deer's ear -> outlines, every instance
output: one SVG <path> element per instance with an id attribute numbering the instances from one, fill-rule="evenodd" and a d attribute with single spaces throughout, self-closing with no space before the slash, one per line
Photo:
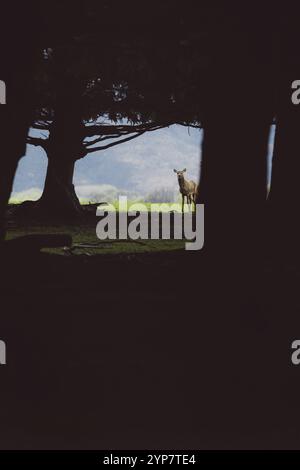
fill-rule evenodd
<path id="1" fill-rule="evenodd" d="M 177 173 L 177 170 L 176 169 L 172 170 L 176 173 Z"/>
<path id="2" fill-rule="evenodd" d="M 184 168 L 183 172 L 186 172 L 186 168 Z"/>

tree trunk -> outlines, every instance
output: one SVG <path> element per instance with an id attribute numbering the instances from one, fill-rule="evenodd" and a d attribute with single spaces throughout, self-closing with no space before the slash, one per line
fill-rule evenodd
<path id="1" fill-rule="evenodd" d="M 83 84 L 78 83 L 72 77 L 62 76 L 58 72 L 62 69 L 58 67 L 57 71 L 59 75 L 56 82 L 57 92 L 54 117 L 54 121 L 51 126 L 49 136 L 47 148 L 48 162 L 48 167 L 43 194 L 38 202 L 37 207 L 42 210 L 44 216 L 73 217 L 79 217 L 82 213 L 82 209 L 74 188 L 73 181 L 75 163 L 77 159 L 82 158 L 85 154 L 83 146 L 84 134 L 84 126 L 82 118 L 81 101 L 82 98 Z"/>
<path id="2" fill-rule="evenodd" d="M 5 213 L 7 209 L 7 205 L 11 192 L 15 173 L 19 159 L 25 154 L 27 133 L 32 119 L 34 105 L 33 92 L 33 79 L 34 69 L 38 56 L 42 34 L 42 28 L 38 10 L 31 1 L 22 3 L 13 1 L 1 5 L 1 16 L 4 20 L 0 30 L 0 52 L 1 62 L 0 79 L 6 84 L 6 104 L 0 104 L 0 242 L 5 238 Z"/>
<path id="3" fill-rule="evenodd" d="M 272 83 L 272 66 L 269 60 L 269 42 L 265 40 L 263 31 L 253 33 L 250 20 L 246 19 L 239 25 L 224 22 L 227 31 L 217 31 L 215 39 L 216 61 L 210 72 L 205 94 L 204 135 L 202 151 L 202 162 L 199 201 L 205 203 L 205 239 L 204 250 L 218 265 L 234 271 L 233 262 L 237 265 L 235 270 L 238 274 L 242 265 L 245 272 L 250 272 L 249 267 L 254 265 L 264 247 L 265 236 L 264 229 L 264 216 L 266 207 L 267 185 L 267 156 L 268 140 L 272 118 L 274 93 Z"/>
<path id="4" fill-rule="evenodd" d="M 54 155 L 52 158 L 51 153 L 48 157 L 48 165 L 46 178 L 43 193 L 38 203 L 39 209 L 43 211 L 45 216 L 49 216 L 53 217 L 58 216 L 75 216 L 80 215 L 82 211 L 80 202 L 74 190 L 73 180 L 75 161 L 64 159 L 66 158 L 58 158 Z"/>
<path id="5" fill-rule="evenodd" d="M 205 248 L 217 258 L 226 253 L 229 258 L 238 258 L 241 262 L 243 257 L 251 258 L 250 253 L 257 250 L 264 237 L 263 230 L 263 221 L 266 203 L 267 187 L 267 151 L 271 117 L 264 95 L 264 83 L 260 84 L 256 82 L 249 72 L 250 78 L 246 74 L 241 79 L 238 73 L 234 87 L 227 85 L 226 90 L 227 97 L 217 103 L 212 102 L 204 124 L 204 135 L 202 151 L 202 161 L 200 193 L 197 201 L 205 203 Z M 245 94 L 239 83 L 246 84 L 247 94 Z M 240 98 L 244 96 L 244 101 Z"/>
<path id="6" fill-rule="evenodd" d="M 281 46 L 283 50 L 280 65 L 280 83 L 278 95 L 278 106 L 273 158 L 271 188 L 268 201 L 270 216 L 270 238 L 274 252 L 280 251 L 286 258 L 290 253 L 294 259 L 299 253 L 300 228 L 298 218 L 300 198 L 300 187 L 299 183 L 300 173 L 300 140 L 299 136 L 300 122 L 300 105 L 293 104 L 292 99 L 293 90 L 291 85 L 295 79 L 299 79 L 300 67 L 298 60 L 298 41 L 291 35 Z M 291 25 L 291 32 L 298 31 L 298 23 Z"/>
<path id="7" fill-rule="evenodd" d="M 17 166 L 16 155 L 7 155 L 6 153 L 5 159 L 1 157 L 0 164 L 0 243 L 4 241 L 6 232 L 5 219 L 5 213 L 6 215 L 8 201 L 12 190 L 13 182 Z M 3 149 L 3 145 L 0 144 L 0 152 L 2 155 Z M 1 124 L 1 118 L 0 120 L 0 126 Z"/>

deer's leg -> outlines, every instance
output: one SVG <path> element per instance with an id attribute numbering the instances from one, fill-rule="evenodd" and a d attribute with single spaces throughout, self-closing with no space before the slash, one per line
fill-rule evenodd
<path id="1" fill-rule="evenodd" d="M 192 199 L 193 199 L 194 207 L 194 211 L 196 211 L 196 193 L 194 193 Z"/>

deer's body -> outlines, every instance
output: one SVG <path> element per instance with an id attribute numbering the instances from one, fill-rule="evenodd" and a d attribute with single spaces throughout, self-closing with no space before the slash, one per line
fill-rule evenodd
<path id="1" fill-rule="evenodd" d="M 198 186 L 194 181 L 190 180 L 190 181 L 184 178 L 184 174 L 186 171 L 186 169 L 182 170 L 183 171 L 178 171 L 174 169 L 174 171 L 177 175 L 180 192 L 182 195 L 182 212 L 184 209 L 184 203 L 185 197 L 187 198 L 187 202 L 189 205 L 189 207 L 192 203 L 196 204 L 196 199 L 198 190 Z"/>

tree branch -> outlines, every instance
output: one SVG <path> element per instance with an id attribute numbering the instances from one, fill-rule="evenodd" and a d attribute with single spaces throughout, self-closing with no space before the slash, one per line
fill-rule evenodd
<path id="1" fill-rule="evenodd" d="M 145 129 L 145 126 L 118 126 L 119 132 L 119 133 L 107 135 L 103 136 L 104 135 L 99 135 L 98 137 L 93 140 L 85 142 L 84 145 L 85 148 L 107 140 L 119 138 L 124 135 L 126 135 L 134 133 L 138 133 L 138 134 L 146 132 L 150 132 L 161 129 L 168 126 L 168 124 L 164 125 L 152 125 L 152 127 L 148 126 Z M 122 141 L 119 142 L 123 142 L 123 139 Z"/>
<path id="2" fill-rule="evenodd" d="M 116 132 L 120 135 L 125 135 L 130 133 L 157 130 L 161 128 L 169 126 L 174 123 L 168 122 L 162 123 L 156 124 L 152 123 L 137 125 L 96 125 L 98 124 L 87 126 L 85 127 L 85 131 L 86 137 L 103 136 L 111 135 L 116 133 Z"/>
<path id="3" fill-rule="evenodd" d="M 86 148 L 87 153 L 91 153 L 99 151 L 108 149 L 119 144 L 127 142 L 136 138 L 144 134 L 147 131 L 143 131 L 136 134 L 126 138 L 116 141 L 106 145 L 96 147 L 90 148 L 92 149 Z"/>
<path id="4" fill-rule="evenodd" d="M 27 144 L 35 146 L 41 146 L 46 152 L 48 145 L 48 139 L 44 139 L 35 137 L 28 136 L 27 139 Z"/>
<path id="5" fill-rule="evenodd" d="M 38 130 L 44 130 L 49 131 L 49 128 L 52 123 L 52 121 L 46 121 L 40 122 L 42 121 L 37 121 L 33 123 L 32 128 Z"/>

